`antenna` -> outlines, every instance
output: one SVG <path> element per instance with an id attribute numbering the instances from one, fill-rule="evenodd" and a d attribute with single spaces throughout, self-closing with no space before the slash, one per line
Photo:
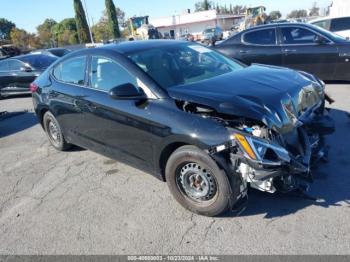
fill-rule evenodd
<path id="1" fill-rule="evenodd" d="M 89 28 L 89 32 L 92 43 L 93 45 L 94 43 L 94 41 L 90 25 L 90 19 L 88 13 L 87 4 L 86 6 L 86 2 L 87 1 L 83 0 L 86 14 L 88 26 Z"/>

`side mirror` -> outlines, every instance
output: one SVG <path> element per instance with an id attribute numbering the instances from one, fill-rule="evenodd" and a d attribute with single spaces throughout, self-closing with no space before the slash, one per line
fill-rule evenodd
<path id="1" fill-rule="evenodd" d="M 23 72 L 32 72 L 32 68 L 30 67 L 22 67 L 19 69 Z"/>
<path id="2" fill-rule="evenodd" d="M 141 90 L 143 89 L 139 89 L 132 84 L 131 83 L 127 83 L 115 87 L 113 88 L 109 91 L 109 95 L 114 99 L 123 100 L 129 99 L 140 100 L 147 99 L 147 98 L 146 94 Z"/>
<path id="3" fill-rule="evenodd" d="M 328 42 L 329 41 L 325 38 L 321 36 L 317 35 L 316 37 L 315 35 L 314 41 L 315 43 L 320 44 L 327 44 Z"/>

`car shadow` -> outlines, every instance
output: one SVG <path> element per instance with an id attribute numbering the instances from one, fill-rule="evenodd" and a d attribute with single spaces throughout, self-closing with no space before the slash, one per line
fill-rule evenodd
<path id="1" fill-rule="evenodd" d="M 24 111 L 20 112 L 12 112 L 0 115 L 0 138 L 6 137 L 30 128 L 38 124 L 38 120 L 33 112 L 29 112 Z"/>
<path id="2" fill-rule="evenodd" d="M 313 170 L 314 181 L 310 186 L 309 195 L 317 198 L 317 201 L 310 200 L 303 198 L 289 195 L 264 193 L 253 189 L 249 191 L 249 198 L 247 207 L 240 215 L 241 217 L 265 214 L 264 217 L 268 219 L 280 217 L 295 213 L 310 206 L 316 206 L 326 208 L 334 206 L 346 206 L 350 207 L 350 153 L 350 119 L 344 111 L 334 109 L 329 112 L 331 116 L 335 121 L 336 129 L 335 133 L 326 138 L 327 145 L 330 145 L 329 160 L 327 163 L 322 163 L 316 164 L 317 168 Z M 229 212 L 223 217 L 231 217 L 235 214 Z"/>

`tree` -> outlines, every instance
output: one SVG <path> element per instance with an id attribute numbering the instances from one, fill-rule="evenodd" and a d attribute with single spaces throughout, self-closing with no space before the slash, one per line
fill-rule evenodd
<path id="1" fill-rule="evenodd" d="M 117 14 L 115 4 L 114 6 L 113 0 L 105 0 L 106 9 L 108 20 L 108 28 L 111 35 L 113 39 L 120 38 L 120 32 Z"/>
<path id="2" fill-rule="evenodd" d="M 19 29 L 15 27 L 11 30 L 10 35 L 13 46 L 14 45 L 18 47 L 23 50 L 34 49 L 41 48 L 42 46 L 39 39 L 35 34 L 31 34 L 22 29 Z"/>
<path id="3" fill-rule="evenodd" d="M 281 12 L 279 11 L 271 11 L 269 15 L 270 19 L 273 20 L 277 20 L 281 18 L 282 16 Z"/>
<path id="4" fill-rule="evenodd" d="M 108 11 L 104 10 L 102 16 L 98 22 L 92 27 L 92 31 L 94 38 L 96 42 L 103 42 L 113 38 L 113 37 L 110 32 L 108 22 L 108 17 L 107 12 Z M 128 30 L 125 23 L 125 12 L 118 7 L 116 7 L 116 13 L 118 20 L 118 24 L 123 28 L 124 28 L 122 32 L 120 32 L 122 37 L 125 36 L 129 35 Z"/>
<path id="5" fill-rule="evenodd" d="M 25 30 L 16 28 L 13 28 L 10 33 L 12 44 L 16 46 L 21 49 L 25 49 L 27 48 L 26 44 L 28 36 L 27 32 Z"/>
<path id="6" fill-rule="evenodd" d="M 209 0 L 204 0 L 203 7 L 204 5 L 204 10 L 206 10 L 206 11 L 210 9 L 211 9 L 211 7 L 208 1 Z"/>
<path id="7" fill-rule="evenodd" d="M 42 24 L 37 27 L 38 36 L 42 44 L 46 47 L 52 47 L 53 43 L 53 39 L 54 39 L 52 30 L 53 28 L 57 23 L 55 20 L 51 19 L 46 19 Z"/>
<path id="8" fill-rule="evenodd" d="M 12 29 L 16 27 L 16 25 L 12 22 L 4 18 L 0 18 L 0 39 L 5 39 L 9 40 L 11 38 L 10 34 Z"/>
<path id="9" fill-rule="evenodd" d="M 205 0 L 203 1 L 199 1 L 195 3 L 195 12 L 210 10 L 210 9 L 214 8 L 215 5 L 214 4 L 212 1 Z"/>
<path id="10" fill-rule="evenodd" d="M 290 14 L 289 13 L 287 17 L 290 18 L 302 18 L 307 17 L 307 10 L 306 10 L 300 9 L 302 10 L 293 10 Z"/>
<path id="11" fill-rule="evenodd" d="M 234 7 L 233 5 L 233 14 L 238 15 L 243 14 L 241 13 L 245 13 L 246 9 L 246 7 L 244 6 L 239 5 L 235 5 Z"/>
<path id="12" fill-rule="evenodd" d="M 220 8 L 218 3 L 217 2 L 216 9 L 216 13 L 219 14 L 220 14 Z"/>
<path id="13" fill-rule="evenodd" d="M 103 19 L 99 19 L 101 20 L 93 26 L 91 30 L 92 30 L 93 36 L 96 42 L 103 42 L 108 40 L 111 39 L 110 33 L 108 29 L 108 25 Z"/>
<path id="14" fill-rule="evenodd" d="M 312 8 L 310 9 L 309 16 L 319 16 L 319 13 L 320 9 L 317 5 L 317 2 L 314 2 Z"/>
<path id="15" fill-rule="evenodd" d="M 125 12 L 118 7 L 116 7 L 116 13 L 118 20 L 118 22 L 120 26 L 125 27 L 124 24 L 125 26 Z"/>
<path id="16" fill-rule="evenodd" d="M 57 46 L 61 46 L 78 44 L 79 42 L 76 20 L 73 18 L 68 18 L 63 20 L 59 23 L 53 26 L 52 31 L 53 37 Z"/>
<path id="17" fill-rule="evenodd" d="M 90 31 L 89 33 L 89 28 L 86 17 L 85 12 L 82 5 L 81 0 L 73 0 L 74 2 L 75 17 L 77 30 L 78 34 L 79 42 L 82 43 L 89 43 L 91 42 Z"/>

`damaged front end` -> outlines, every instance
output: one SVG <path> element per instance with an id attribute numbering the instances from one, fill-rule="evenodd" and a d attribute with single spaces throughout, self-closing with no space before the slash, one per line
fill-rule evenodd
<path id="1" fill-rule="evenodd" d="M 288 99 L 281 99 L 280 110 L 267 109 L 280 121 L 281 125 L 272 125 L 273 121 L 267 117 L 259 121 L 249 118 L 224 115 L 213 109 L 191 103 L 183 103 L 181 106 L 185 111 L 201 115 L 202 117 L 211 118 L 223 124 L 231 135 L 227 143 L 213 147 L 208 150 L 214 159 L 225 158 L 230 164 L 232 172 L 240 175 L 239 193 L 237 200 L 245 199 L 248 185 L 258 190 L 271 193 L 279 192 L 286 193 L 297 192 L 305 197 L 308 186 L 313 180 L 311 171 L 311 167 L 320 160 L 326 160 L 328 149 L 324 141 L 324 136 L 334 132 L 334 124 L 325 108 L 324 89 L 324 84 L 321 82 L 304 88 L 294 95 L 287 94 Z"/>

